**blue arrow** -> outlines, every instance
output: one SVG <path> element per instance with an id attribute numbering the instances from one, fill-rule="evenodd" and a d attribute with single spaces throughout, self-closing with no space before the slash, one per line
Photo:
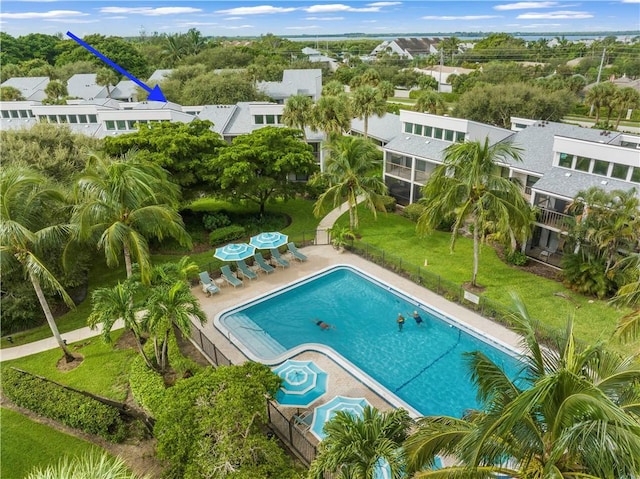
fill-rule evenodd
<path id="1" fill-rule="evenodd" d="M 113 68 L 134 82 L 149 93 L 148 98 L 149 100 L 163 102 L 167 102 L 158 84 L 153 89 L 141 81 L 133 75 L 98 51 L 76 36 L 69 31 L 65 34 L 75 41 L 83 47 Z"/>

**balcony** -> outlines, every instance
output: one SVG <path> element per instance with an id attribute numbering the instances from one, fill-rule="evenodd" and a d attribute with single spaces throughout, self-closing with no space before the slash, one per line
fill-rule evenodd
<path id="1" fill-rule="evenodd" d="M 391 163 L 386 163 L 386 173 L 390 175 L 408 180 L 411 180 L 411 168 L 409 168 L 395 164 Z"/>
<path id="2" fill-rule="evenodd" d="M 556 211 L 543 208 L 539 208 L 539 211 L 537 216 L 536 221 L 541 224 L 557 230 L 562 231 L 566 230 L 568 224 L 572 217 L 570 216 Z"/>

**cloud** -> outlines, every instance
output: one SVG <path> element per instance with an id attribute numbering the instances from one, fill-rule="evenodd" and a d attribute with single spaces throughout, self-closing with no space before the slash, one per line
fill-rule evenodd
<path id="1" fill-rule="evenodd" d="M 382 7 L 391 6 L 400 5 L 403 3 L 401 2 L 373 2 L 375 3 L 371 3 L 367 4 L 367 6 L 372 7 Z"/>
<path id="2" fill-rule="evenodd" d="M 101 21 L 96 19 L 95 20 L 71 19 L 45 19 L 42 21 L 51 22 L 63 23 L 74 24 L 84 24 L 97 23 Z"/>
<path id="3" fill-rule="evenodd" d="M 537 28 L 556 27 L 560 27 L 566 24 L 556 23 L 550 23 L 548 24 L 537 24 L 521 25 L 520 28 Z"/>
<path id="4" fill-rule="evenodd" d="M 373 6 L 362 8 L 357 8 L 342 4 L 323 4 L 319 5 L 314 5 L 301 9 L 309 13 L 322 13 L 345 12 L 379 12 L 381 7 L 379 6 Z"/>
<path id="5" fill-rule="evenodd" d="M 293 7 L 276 7 L 268 5 L 261 5 L 263 6 L 247 7 L 238 7 L 224 10 L 220 10 L 215 13 L 221 14 L 238 15 L 257 15 L 268 14 L 287 13 L 297 10 Z"/>
<path id="6" fill-rule="evenodd" d="M 424 16 L 420 18 L 427 20 L 441 20 L 445 21 L 456 20 L 481 20 L 486 19 L 501 18 L 497 15 L 465 15 L 463 16 Z"/>
<path id="7" fill-rule="evenodd" d="M 243 29 L 250 28 L 254 28 L 254 26 L 253 25 L 245 24 L 246 25 L 230 26 L 220 25 L 220 28 L 232 30 Z"/>
<path id="8" fill-rule="evenodd" d="M 325 17 L 309 16 L 311 17 L 306 17 L 305 20 L 325 21 L 340 21 L 345 19 L 345 17 Z"/>
<path id="9" fill-rule="evenodd" d="M 499 5 L 492 7 L 496 10 L 516 10 L 525 9 L 548 8 L 553 8 L 557 6 L 559 2 L 551 2 L 547 1 L 533 2 L 520 2 L 509 4 Z"/>
<path id="10" fill-rule="evenodd" d="M 243 17 L 235 16 L 237 17 L 228 17 L 224 19 L 226 20 L 241 20 L 245 18 Z"/>
<path id="11" fill-rule="evenodd" d="M 103 13 L 124 14 L 126 13 L 131 14 L 138 14 L 146 16 L 153 16 L 172 15 L 181 14 L 202 12 L 202 9 L 190 7 L 160 7 L 156 8 L 146 7 L 102 7 L 99 12 Z"/>
<path id="12" fill-rule="evenodd" d="M 88 16 L 89 14 L 78 11 L 70 10 L 51 10 L 44 12 L 33 12 L 11 13 L 0 13 L 0 17 L 4 19 L 37 19 L 58 18 L 62 17 L 65 18 L 69 17 Z"/>
<path id="13" fill-rule="evenodd" d="M 640 0 L 622 0 L 622 3 L 640 3 Z"/>
<path id="14" fill-rule="evenodd" d="M 295 26 L 285 27 L 285 29 L 290 30 L 302 30 L 319 28 L 319 26 L 315 25 L 309 25 L 307 26 Z"/>
<path id="15" fill-rule="evenodd" d="M 557 12 L 535 13 L 531 13 L 533 12 L 522 14 L 517 16 L 518 19 L 548 19 L 552 20 L 563 19 L 583 19 L 592 18 L 595 16 L 592 14 L 587 12 L 571 11 L 555 11 Z"/>
<path id="16" fill-rule="evenodd" d="M 120 16 L 116 15 L 118 16 L 113 16 L 103 17 L 103 19 L 117 20 L 122 19 L 126 19 L 129 17 L 125 16 Z"/>
<path id="17" fill-rule="evenodd" d="M 180 22 L 176 24 L 177 27 L 181 27 L 182 28 L 187 27 L 208 26 L 215 26 L 220 24 L 217 22 L 198 22 L 194 21 L 192 22 Z"/>

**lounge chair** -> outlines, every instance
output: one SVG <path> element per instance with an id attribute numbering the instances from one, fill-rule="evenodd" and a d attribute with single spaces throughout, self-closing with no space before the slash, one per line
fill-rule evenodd
<path id="1" fill-rule="evenodd" d="M 281 266 L 285 268 L 289 267 L 289 261 L 288 261 L 281 256 L 277 248 L 272 248 L 270 249 L 271 255 L 271 259 L 277 264 L 275 265 Z"/>
<path id="2" fill-rule="evenodd" d="M 257 278 L 257 274 L 249 268 L 249 267 L 245 262 L 244 260 L 240 260 L 236 261 L 237 271 L 244 277 L 248 278 L 252 280 Z"/>
<path id="3" fill-rule="evenodd" d="M 308 260 L 307 256 L 302 253 L 298 250 L 296 246 L 293 242 L 289 242 L 287 245 L 288 251 L 293 259 L 303 262 Z"/>
<path id="4" fill-rule="evenodd" d="M 254 256 L 255 261 L 257 266 L 264 272 L 268 274 L 276 270 L 275 269 L 275 268 L 267 263 L 260 252 L 256 252 Z"/>
<path id="5" fill-rule="evenodd" d="M 204 271 L 199 273 L 200 281 L 202 288 L 203 292 L 207 294 L 207 296 L 211 296 L 213 294 L 220 292 L 220 289 L 215 285 L 208 272 Z"/>
<path id="6" fill-rule="evenodd" d="M 240 286 L 244 284 L 242 280 L 238 279 L 233 273 L 228 265 L 225 265 L 220 268 L 222 274 L 222 278 L 230 284 L 234 286 L 235 287 Z"/>
<path id="7" fill-rule="evenodd" d="M 307 432 L 310 428 L 313 420 L 313 413 L 310 411 L 305 411 L 300 414 L 293 414 L 292 420 L 295 426 L 303 432 Z"/>

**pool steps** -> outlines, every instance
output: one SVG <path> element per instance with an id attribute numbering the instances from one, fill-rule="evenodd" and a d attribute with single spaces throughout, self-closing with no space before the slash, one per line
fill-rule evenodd
<path id="1" fill-rule="evenodd" d="M 247 316 L 241 313 L 237 313 L 233 315 L 232 322 L 237 325 L 232 334 L 244 344 L 251 344 L 256 353 L 261 357 L 276 357 L 281 355 L 287 350 L 282 345 Z"/>

